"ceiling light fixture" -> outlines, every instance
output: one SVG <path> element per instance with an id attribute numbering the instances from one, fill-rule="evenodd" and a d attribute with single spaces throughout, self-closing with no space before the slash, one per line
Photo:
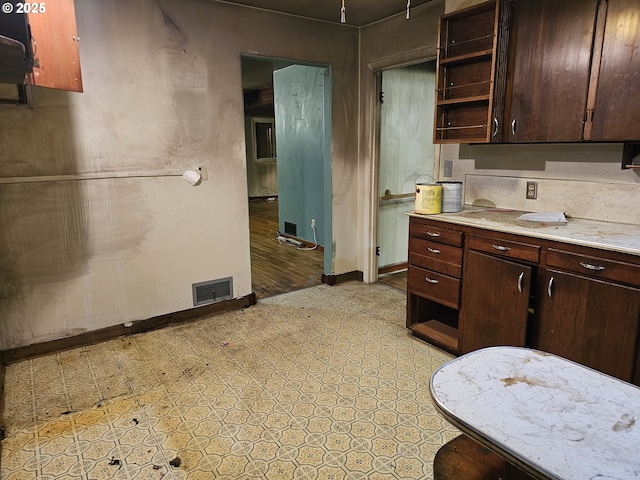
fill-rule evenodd
<path id="1" fill-rule="evenodd" d="M 342 0 L 342 5 L 341 9 L 340 22 L 342 23 L 346 23 L 346 15 L 345 4 L 344 0 Z"/>
<path id="2" fill-rule="evenodd" d="M 411 0 L 407 0 L 406 15 L 406 19 L 409 19 L 410 17 L 410 12 Z"/>

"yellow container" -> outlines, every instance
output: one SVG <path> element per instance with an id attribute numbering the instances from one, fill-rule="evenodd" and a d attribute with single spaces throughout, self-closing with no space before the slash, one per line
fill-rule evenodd
<path id="1" fill-rule="evenodd" d="M 432 184 L 426 183 L 416 183 L 415 212 L 419 214 L 440 214 L 442 210 L 442 185 L 436 183 Z"/>

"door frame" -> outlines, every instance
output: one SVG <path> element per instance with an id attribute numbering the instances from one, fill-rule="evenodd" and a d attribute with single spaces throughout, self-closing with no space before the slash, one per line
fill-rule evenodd
<path id="1" fill-rule="evenodd" d="M 323 207 L 324 234 L 322 239 L 318 239 L 318 243 L 323 245 L 324 272 L 320 272 L 327 275 L 332 273 L 334 251 L 332 221 L 333 216 L 332 187 L 332 155 L 331 151 L 332 135 L 332 104 L 333 92 L 332 88 L 333 78 L 333 70 L 331 65 L 321 63 L 270 56 L 249 54 L 240 54 L 241 62 L 243 57 L 264 61 L 266 64 L 272 61 L 283 62 L 279 68 L 273 68 L 272 72 L 280 68 L 284 68 L 284 64 L 310 66 L 324 69 L 325 80 L 324 85 L 324 99 L 323 114 L 324 118 L 323 139 L 323 190 L 324 194 Z M 245 154 L 245 171 L 246 173 L 248 159 Z M 245 124 L 245 139 L 247 134 Z"/>
<path id="2" fill-rule="evenodd" d="M 364 212 L 364 238 L 363 281 L 367 283 L 374 283 L 378 281 L 378 262 L 375 248 L 378 244 L 378 239 L 379 179 L 381 110 L 379 95 L 382 85 L 382 72 L 389 69 L 403 67 L 425 62 L 437 60 L 437 46 L 434 45 L 400 55 L 388 57 L 382 60 L 369 63 L 367 67 L 375 77 L 375 89 L 369 96 L 369 100 L 373 114 L 373 120 L 370 124 L 370 142 L 371 160 L 367 174 L 367 190 L 371 194 L 365 199 Z M 434 159 L 434 176 L 439 179 L 441 152 L 441 145 L 436 143 Z"/>

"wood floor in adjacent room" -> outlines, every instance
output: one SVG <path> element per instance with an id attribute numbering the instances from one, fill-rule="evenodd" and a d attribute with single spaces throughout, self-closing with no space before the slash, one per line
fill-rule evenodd
<path id="1" fill-rule="evenodd" d="M 278 200 L 255 200 L 249 202 L 252 282 L 253 291 L 258 298 L 265 298 L 321 284 L 321 280 L 324 269 L 323 259 L 325 254 L 321 248 L 314 250 L 300 250 L 295 247 L 277 242 L 277 237 L 279 225 L 278 218 Z M 407 271 L 398 272 L 379 276 L 379 282 L 406 292 L 407 278 Z"/>
<path id="2" fill-rule="evenodd" d="M 257 298 L 264 298 L 321 284 L 324 253 L 322 249 L 310 250 L 301 250 L 294 246 L 282 244 L 277 240 L 278 228 L 278 200 L 265 201 L 257 200 L 249 202 L 251 255 L 252 287 Z"/>

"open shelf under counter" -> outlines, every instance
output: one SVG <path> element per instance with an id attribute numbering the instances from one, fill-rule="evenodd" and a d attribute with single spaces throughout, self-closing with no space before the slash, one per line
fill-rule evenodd
<path id="1" fill-rule="evenodd" d="M 458 339 L 458 331 L 457 329 L 436 319 L 411 325 L 410 328 L 415 336 L 434 344 L 451 353 L 458 353 L 459 344 Z"/>

